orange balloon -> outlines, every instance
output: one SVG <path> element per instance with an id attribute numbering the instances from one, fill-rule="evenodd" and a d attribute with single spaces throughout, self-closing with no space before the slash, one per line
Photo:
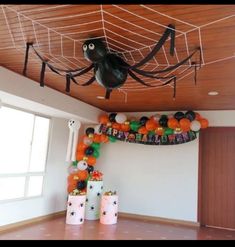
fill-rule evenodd
<path id="1" fill-rule="evenodd" d="M 145 126 L 143 126 L 139 128 L 138 131 L 139 134 L 147 134 L 148 132 L 148 131 Z"/>
<path id="2" fill-rule="evenodd" d="M 155 131 L 156 134 L 160 136 L 162 136 L 164 133 L 164 129 L 161 127 L 157 127 L 157 129 Z"/>
<path id="3" fill-rule="evenodd" d="M 86 179 L 88 176 L 88 171 L 86 170 L 79 170 L 77 173 L 77 177 L 78 175 L 80 182 L 82 180 L 86 180 Z"/>
<path id="4" fill-rule="evenodd" d="M 112 128 L 117 130 L 121 130 L 121 124 L 117 123 L 112 123 Z"/>
<path id="5" fill-rule="evenodd" d="M 209 125 L 209 123 L 207 119 L 202 118 L 202 119 L 199 120 L 199 121 L 201 125 L 201 129 L 204 129 L 208 127 Z"/>
<path id="6" fill-rule="evenodd" d="M 84 152 L 85 150 L 88 146 L 82 142 L 80 142 L 77 147 L 77 151 L 79 152 L 80 151 Z"/>
<path id="7" fill-rule="evenodd" d="M 149 131 L 155 130 L 158 126 L 158 124 L 153 120 L 148 120 L 145 125 L 146 129 Z"/>
<path id="8" fill-rule="evenodd" d="M 179 122 L 179 124 L 182 130 L 185 131 L 188 129 L 190 129 L 190 124 L 191 124 L 190 120 L 186 118 L 182 118 Z"/>
<path id="9" fill-rule="evenodd" d="M 67 179 L 67 180 L 69 184 L 74 184 L 79 180 L 78 173 L 77 171 L 76 173 L 70 174 Z"/>
<path id="10" fill-rule="evenodd" d="M 179 127 L 179 123 L 177 119 L 173 118 L 170 118 L 167 123 L 168 127 L 172 129 L 175 129 Z"/>
<path id="11" fill-rule="evenodd" d="M 81 161 L 79 160 L 84 160 L 82 159 L 86 156 L 85 155 L 84 151 L 78 151 L 76 154 L 76 160 Z"/>
<path id="12" fill-rule="evenodd" d="M 93 166 L 96 164 L 96 158 L 92 156 L 89 156 L 87 160 L 88 165 Z"/>
<path id="13" fill-rule="evenodd" d="M 100 138 L 101 142 L 106 143 L 109 141 L 108 136 L 104 134 L 101 134 Z"/>
<path id="14" fill-rule="evenodd" d="M 182 132 L 186 132 L 190 131 L 190 127 L 181 127 Z"/>
<path id="15" fill-rule="evenodd" d="M 97 134 L 94 134 L 93 141 L 93 142 L 100 143 L 101 141 L 101 135 Z"/>
<path id="16" fill-rule="evenodd" d="M 104 114 L 100 115 L 98 119 L 99 123 L 103 124 L 107 124 L 109 122 L 109 118 L 108 115 Z"/>
<path id="17" fill-rule="evenodd" d="M 196 112 L 195 115 L 195 120 L 199 120 L 198 121 L 201 119 L 201 115 L 200 114 Z"/>
<path id="18" fill-rule="evenodd" d="M 69 193 L 73 192 L 74 189 L 76 189 L 77 185 L 71 184 L 69 184 L 67 188 L 67 192 Z"/>
<path id="19" fill-rule="evenodd" d="M 130 125 L 128 124 L 123 123 L 122 125 L 121 123 L 121 130 L 123 131 L 127 131 L 127 133 L 130 129 Z"/>

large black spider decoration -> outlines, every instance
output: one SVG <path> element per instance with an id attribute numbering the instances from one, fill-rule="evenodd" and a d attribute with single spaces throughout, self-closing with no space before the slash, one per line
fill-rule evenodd
<path id="1" fill-rule="evenodd" d="M 195 70 L 195 85 L 196 83 L 196 76 L 197 66 L 201 67 L 201 48 L 197 47 L 188 57 L 174 65 L 161 70 L 146 71 L 138 68 L 144 65 L 155 56 L 165 43 L 170 36 L 170 55 L 173 56 L 175 48 L 175 28 L 171 23 L 166 29 L 164 33 L 158 42 L 149 54 L 139 62 L 133 65 L 130 65 L 117 55 L 113 53 L 109 53 L 102 39 L 96 38 L 85 41 L 82 47 L 84 56 L 87 60 L 91 62 L 91 66 L 76 69 L 74 70 L 66 70 L 58 68 L 52 65 L 37 52 L 32 43 L 27 43 L 23 74 L 26 75 L 29 48 L 31 46 L 36 54 L 42 60 L 42 65 L 40 79 L 40 86 L 44 86 L 44 77 L 46 66 L 52 71 L 62 76 L 66 76 L 66 92 L 70 92 L 70 84 L 72 80 L 76 85 L 86 86 L 91 85 L 95 80 L 106 89 L 105 99 L 109 99 L 112 90 L 121 87 L 126 82 L 128 75 L 136 81 L 147 87 L 161 87 L 169 84 L 173 82 L 174 84 L 174 92 L 173 96 L 175 99 L 176 93 L 176 75 L 164 76 L 159 76 L 159 74 L 172 71 L 185 63 L 192 58 L 194 54 L 198 51 L 200 52 L 200 59 L 199 63 L 191 62 L 191 67 L 194 66 Z M 93 69 L 95 74 L 86 82 L 80 85 L 75 78 L 85 74 Z M 149 78 L 160 80 L 166 79 L 163 83 L 162 81 L 157 85 L 148 84 L 136 75 L 136 74 Z"/>

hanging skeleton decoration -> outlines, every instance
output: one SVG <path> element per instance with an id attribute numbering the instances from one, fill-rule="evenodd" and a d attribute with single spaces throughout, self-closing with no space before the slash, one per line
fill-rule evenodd
<path id="1" fill-rule="evenodd" d="M 112 90 L 121 87 L 126 82 L 128 75 L 136 81 L 147 87 L 161 87 L 169 84 L 173 82 L 174 88 L 173 99 L 176 95 L 176 75 L 164 76 L 160 76 L 161 73 L 170 72 L 176 69 L 191 59 L 195 53 L 199 51 L 200 55 L 200 63 L 192 62 L 190 66 L 195 68 L 195 75 L 194 79 L 196 85 L 196 78 L 197 66 L 201 67 L 201 49 L 199 47 L 183 60 L 176 64 L 165 69 L 161 70 L 146 71 L 138 68 L 144 65 L 155 56 L 165 43 L 170 35 L 170 55 L 173 56 L 175 47 L 175 27 L 170 24 L 158 42 L 149 54 L 139 62 L 133 65 L 129 65 L 120 57 L 115 54 L 108 53 L 105 45 L 102 39 L 93 39 L 85 41 L 82 47 L 84 56 L 87 60 L 91 62 L 91 65 L 87 67 L 74 70 L 65 70 L 52 66 L 48 61 L 44 60 L 34 48 L 32 43 L 27 43 L 24 69 L 22 74 L 26 75 L 29 47 L 31 46 L 42 62 L 42 66 L 40 78 L 40 86 L 44 86 L 44 77 L 46 66 L 54 72 L 62 76 L 66 76 L 66 92 L 70 92 L 70 85 L 71 81 L 80 86 L 90 86 L 95 80 L 106 89 L 105 99 L 109 99 Z M 93 69 L 94 70 L 94 74 L 86 83 L 80 84 L 75 80 L 75 78 L 85 74 Z M 165 80 L 163 83 L 162 81 L 156 86 L 145 83 L 138 75 L 158 80 Z"/>
<path id="2" fill-rule="evenodd" d="M 66 159 L 67 162 L 74 161 L 76 161 L 76 151 L 78 139 L 78 133 L 81 126 L 81 124 L 78 120 L 72 119 L 70 119 L 68 123 L 68 126 L 70 130 L 68 143 Z"/>

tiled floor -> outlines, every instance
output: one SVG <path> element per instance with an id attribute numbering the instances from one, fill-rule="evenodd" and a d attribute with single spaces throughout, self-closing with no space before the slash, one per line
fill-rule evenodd
<path id="1" fill-rule="evenodd" d="M 58 239 L 67 240 L 77 240 L 81 239 L 88 240 L 116 240 L 114 239 L 127 240 L 131 239 L 136 240 L 144 240 L 148 239 L 159 240 L 171 240 L 175 239 L 188 240 L 193 240 L 200 239 L 211 240 L 216 239 L 231 240 L 235 240 L 235 231 L 224 230 L 211 228 L 200 227 L 192 227 L 180 226 L 176 224 L 165 224 L 147 221 L 142 221 L 118 217 L 118 223 L 114 225 L 106 225 L 100 224 L 98 220 L 94 221 L 86 221 L 81 225 L 66 225 L 64 217 L 54 219 L 23 227 L 13 231 L 0 233 L 0 240 L 19 239 L 34 240 L 32 239 L 49 240 L 60 240 Z"/>

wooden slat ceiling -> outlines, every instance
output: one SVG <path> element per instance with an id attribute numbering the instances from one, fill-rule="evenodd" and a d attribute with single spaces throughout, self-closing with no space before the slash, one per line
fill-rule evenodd
<path id="1" fill-rule="evenodd" d="M 143 86 L 129 77 L 125 84 L 119 89 L 113 91 L 110 100 L 102 100 L 96 97 L 105 95 L 105 89 L 96 82 L 89 86 L 83 87 L 72 84 L 70 96 L 107 111 L 150 111 L 185 110 L 189 109 L 198 110 L 212 110 L 235 109 L 235 5 L 121 5 L 1 5 L 0 12 L 0 65 L 22 75 L 26 41 L 33 41 L 36 49 L 55 66 L 66 69 L 73 69 L 90 65 L 88 61 L 84 59 L 82 52 L 82 42 L 91 37 L 103 37 L 110 51 L 122 56 L 128 63 L 135 64 L 148 54 L 157 42 L 169 24 L 174 24 L 176 28 L 175 57 L 170 57 L 169 52 L 169 42 L 167 42 L 157 55 L 148 63 L 140 68 L 148 70 L 165 68 L 188 56 L 199 45 L 202 49 L 203 66 L 198 72 L 197 85 L 194 85 L 194 72 L 189 63 L 183 65 L 173 72 L 177 75 L 177 98 L 173 100 L 173 89 L 171 85 L 160 88 L 151 88 Z M 65 78 L 47 70 L 45 77 L 45 85 L 65 93 Z M 31 50 L 29 57 L 27 76 L 38 82 L 41 68 L 40 61 Z M 86 82 L 92 75 L 92 71 L 79 78 L 79 82 Z M 145 77 L 145 82 L 154 85 L 160 82 Z M 219 91 L 219 96 L 208 96 L 208 91 Z M 194 59 L 198 59 L 197 54 Z"/>

